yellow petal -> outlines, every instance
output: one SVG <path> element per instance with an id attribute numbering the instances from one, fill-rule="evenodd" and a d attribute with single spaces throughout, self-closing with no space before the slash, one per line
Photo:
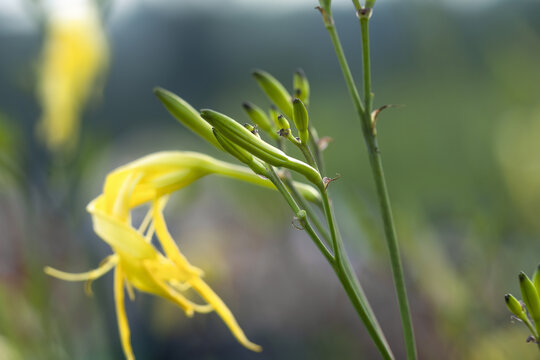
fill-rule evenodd
<path id="1" fill-rule="evenodd" d="M 124 295 L 124 275 L 121 267 L 117 266 L 115 270 L 114 283 L 114 291 L 118 325 L 121 342 L 124 353 L 127 360 L 134 360 L 135 358 L 132 349 L 130 339 L 130 332 L 129 325 L 126 314 L 125 310 Z"/>
<path id="2" fill-rule="evenodd" d="M 117 264 L 118 260 L 118 255 L 111 255 L 106 258 L 99 267 L 93 270 L 87 272 L 81 273 L 69 273 L 57 270 L 53 268 L 48 266 L 44 268 L 44 272 L 49 275 L 66 281 L 78 281 L 93 280 L 99 278 L 113 268 Z"/>
<path id="3" fill-rule="evenodd" d="M 114 218 L 101 210 L 99 205 L 103 199 L 102 195 L 89 204 L 88 211 L 92 214 L 94 231 L 120 255 L 132 259 L 145 259 L 157 257 L 157 253 L 154 247 L 145 241 L 142 235 L 129 225 Z"/>
<path id="4" fill-rule="evenodd" d="M 168 230 L 163 216 L 162 209 L 165 205 L 168 197 L 164 197 L 154 202 L 153 206 L 154 212 L 154 223 L 157 236 L 167 257 L 173 261 L 179 267 L 187 272 L 197 275 L 202 275 L 202 271 L 190 265 L 186 258 L 182 255 Z"/>
<path id="5" fill-rule="evenodd" d="M 193 288 L 210 304 L 223 320 L 238 341 L 245 347 L 253 351 L 258 352 L 262 351 L 262 347 L 249 341 L 235 319 L 233 314 L 215 292 L 200 278 L 195 278 L 189 281 Z"/>
<path id="6" fill-rule="evenodd" d="M 148 273 L 158 287 L 160 287 L 165 294 L 165 297 L 176 304 L 184 310 L 187 316 L 191 317 L 193 315 L 194 311 L 202 313 L 207 313 L 213 311 L 213 307 L 209 304 L 199 305 L 189 300 L 166 284 L 166 280 L 177 275 L 178 271 L 174 267 L 160 266 L 162 264 L 146 261 L 144 265 L 148 271 Z M 181 279 L 185 281 L 185 278 Z"/>

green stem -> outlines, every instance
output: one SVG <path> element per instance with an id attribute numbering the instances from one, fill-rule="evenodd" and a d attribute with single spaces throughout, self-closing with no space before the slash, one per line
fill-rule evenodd
<path id="1" fill-rule="evenodd" d="M 390 258 L 395 286 L 399 305 L 406 349 L 408 359 L 417 359 L 417 354 L 412 321 L 404 277 L 403 269 L 395 227 L 392 214 L 391 205 L 383 169 L 382 158 L 378 148 L 375 134 L 371 129 L 371 110 L 373 94 L 371 88 L 370 50 L 369 41 L 369 18 L 370 14 L 360 17 L 362 38 L 364 87 L 364 99 L 365 110 L 363 118 L 364 126 L 364 135 L 368 149 L 369 157 L 378 196 Z M 366 10 L 371 12 L 371 8 Z"/>
<path id="2" fill-rule="evenodd" d="M 314 231 L 307 218 L 302 224 L 307 232 L 333 269 L 341 283 L 355 309 L 364 323 L 368 332 L 385 360 L 390 360 L 394 359 L 393 355 L 381 329 L 375 317 L 363 290 L 353 270 L 349 260 L 346 254 L 339 234 L 334 226 L 334 218 L 327 195 L 324 191 L 323 197 L 324 199 L 325 212 L 328 216 L 328 220 L 331 229 L 333 243 L 336 246 L 335 251 L 340 254 L 339 261 L 330 252 Z M 268 173 L 268 177 L 283 196 L 293 211 L 296 215 L 301 214 L 302 209 L 298 205 L 291 194 L 287 189 L 272 167 L 270 167 Z M 310 217 L 310 220 L 315 221 L 316 217 Z"/>
<path id="3" fill-rule="evenodd" d="M 391 262 L 392 270 L 400 311 L 408 359 L 417 359 L 412 322 L 408 302 L 399 250 L 383 168 L 382 161 L 375 136 L 371 128 L 371 105 L 372 101 L 370 59 L 368 21 L 371 14 L 371 9 L 365 9 L 366 13 L 358 12 L 361 20 L 364 82 L 365 100 L 364 107 L 357 89 L 340 42 L 329 8 L 325 8 L 323 14 L 323 19 L 330 36 L 349 92 L 358 116 L 361 121 L 363 133 L 367 148 L 378 197 Z"/>
<path id="4" fill-rule="evenodd" d="M 321 174 L 321 176 L 325 176 L 324 161 L 323 162 L 322 152 L 319 146 L 319 139 L 317 134 L 311 126 L 308 127 L 309 135 L 309 140 L 313 149 L 314 154 L 316 163 L 319 170 Z"/>
<path id="5" fill-rule="evenodd" d="M 347 255 L 340 235 L 335 225 L 334 216 L 328 197 L 326 190 L 321 191 L 323 201 L 324 209 L 333 243 L 335 263 L 334 269 L 348 296 L 364 324 L 367 330 L 384 359 L 394 359 L 393 355 L 389 346 L 365 294 L 358 280 Z"/>
<path id="6" fill-rule="evenodd" d="M 268 177 L 272 182 L 285 199 L 288 204 L 297 216 L 301 213 L 302 210 L 299 206 L 286 188 L 282 181 L 271 166 L 269 166 L 268 173 Z M 330 264 L 334 264 L 334 256 L 328 249 L 318 236 L 311 226 L 308 220 L 302 221 L 302 219 L 298 219 L 300 220 L 304 229 L 312 239 L 315 244 Z"/>
<path id="7" fill-rule="evenodd" d="M 290 175 L 286 175 L 283 180 L 284 183 L 291 194 L 296 201 L 306 212 L 308 217 L 313 223 L 318 232 L 329 245 L 331 244 L 330 236 L 328 232 L 313 210 L 309 203 L 305 200 L 295 187 Z"/>

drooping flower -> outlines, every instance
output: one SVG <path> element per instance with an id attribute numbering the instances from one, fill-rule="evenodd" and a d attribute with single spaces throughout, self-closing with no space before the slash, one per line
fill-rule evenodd
<path id="1" fill-rule="evenodd" d="M 94 1 L 88 0 L 67 1 L 51 1 L 48 13 L 46 28 L 46 40 L 43 51 L 38 88 L 38 95 L 42 108 L 42 115 L 37 128 L 39 136 L 50 150 L 55 152 L 68 150 L 77 143 L 81 111 L 89 96 L 95 84 L 97 79 L 106 67 L 108 56 L 108 50 L 104 34 Z"/>
<path id="2" fill-rule="evenodd" d="M 126 359 L 134 359 L 130 338 L 130 331 L 124 307 L 124 285 L 133 299 L 133 288 L 162 297 L 176 304 L 184 310 L 187 316 L 192 316 L 195 312 L 204 313 L 215 311 L 222 319 L 239 342 L 249 350 L 260 351 L 261 347 L 249 341 L 226 305 L 202 278 L 203 272 L 188 261 L 179 249 L 168 231 L 163 215 L 163 209 L 170 193 L 189 184 L 203 176 L 214 173 L 232 177 L 257 184 L 268 186 L 269 181 L 261 178 L 243 167 L 222 162 L 205 155 L 191 152 L 164 152 L 147 156 L 117 169 L 107 177 L 103 193 L 89 204 L 87 209 L 92 215 L 94 230 L 112 249 L 114 253 L 106 258 L 97 269 L 85 273 L 71 274 L 48 267 L 44 269 L 47 274 L 68 281 L 93 281 L 114 268 L 114 290 L 119 332 Z M 131 224 L 131 209 L 145 203 L 150 203 L 150 209 L 137 229 Z M 185 291 L 190 288 L 196 291 L 206 303 L 202 304 L 195 303 L 185 295 Z M 154 233 L 164 253 L 157 250 L 152 244 Z"/>

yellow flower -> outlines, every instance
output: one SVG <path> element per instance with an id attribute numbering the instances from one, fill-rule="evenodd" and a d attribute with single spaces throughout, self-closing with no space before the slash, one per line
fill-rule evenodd
<path id="1" fill-rule="evenodd" d="M 133 288 L 162 297 L 176 304 L 183 309 L 188 316 L 192 316 L 195 312 L 204 313 L 215 311 L 223 320 L 237 340 L 248 349 L 261 352 L 261 347 L 249 341 L 239 326 L 230 310 L 218 296 L 202 279 L 202 271 L 189 263 L 179 250 L 168 230 L 163 215 L 163 209 L 168 199 L 168 194 L 191 183 L 201 177 L 213 173 L 224 175 L 261 185 L 268 186 L 269 181 L 249 172 L 249 169 L 219 161 L 203 154 L 188 152 L 162 152 L 145 157 L 119 168 L 111 173 L 106 180 L 103 193 L 88 205 L 87 209 L 92 215 L 94 230 L 112 249 L 114 253 L 106 258 L 97 269 L 84 273 L 72 274 L 45 267 L 45 273 L 67 281 L 93 281 L 114 268 L 114 290 L 119 332 L 126 359 L 134 359 L 130 338 L 130 331 L 124 307 L 124 285 L 133 300 Z M 131 209 L 145 203 L 150 203 L 150 209 L 137 229 L 133 227 L 131 220 Z M 201 305 L 185 297 L 185 291 L 191 288 L 196 291 L 206 303 Z M 154 232 L 163 250 L 162 254 L 152 244 Z"/>
<path id="2" fill-rule="evenodd" d="M 94 1 L 84 0 L 74 1 L 67 2 L 57 2 L 56 6 L 51 9 L 48 17 L 46 41 L 43 51 L 38 90 L 38 94 L 42 109 L 42 115 L 37 129 L 40 136 L 49 149 L 53 151 L 70 150 L 76 143 L 78 138 L 80 113 L 83 106 L 90 94 L 97 77 L 102 73 L 107 63 L 108 53 L 105 37 L 98 16 Z"/>

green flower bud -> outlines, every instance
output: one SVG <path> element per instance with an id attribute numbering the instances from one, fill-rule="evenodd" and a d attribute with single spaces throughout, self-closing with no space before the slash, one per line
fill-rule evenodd
<path id="1" fill-rule="evenodd" d="M 520 287 L 523 301 L 525 304 L 533 320 L 537 326 L 540 325 L 540 299 L 537 291 L 534 285 L 525 273 L 521 272 L 519 275 Z"/>
<path id="2" fill-rule="evenodd" d="M 275 105 L 284 113 L 287 117 L 292 118 L 292 112 L 293 112 L 291 100 L 291 96 L 283 85 L 276 79 L 271 75 L 264 71 L 258 70 L 252 73 L 261 88 Z"/>
<path id="3" fill-rule="evenodd" d="M 308 124 L 308 120 L 309 122 L 307 109 L 300 99 L 294 99 L 293 104 L 294 113 L 293 120 L 297 129 L 299 133 L 299 137 L 302 144 L 307 144 L 309 137 Z"/>
<path id="4" fill-rule="evenodd" d="M 279 115 L 277 119 L 277 121 L 279 125 L 280 130 L 278 132 L 279 136 L 288 137 L 290 133 L 290 125 L 288 121 L 285 117 L 284 115 Z"/>
<path id="5" fill-rule="evenodd" d="M 214 136 L 212 131 L 212 127 L 203 119 L 201 117 L 197 111 L 185 101 L 170 91 L 158 87 L 154 89 L 155 95 L 159 98 L 169 112 L 181 123 L 195 133 L 222 151 L 223 149 Z"/>
<path id="6" fill-rule="evenodd" d="M 275 127 L 273 122 L 268 117 L 262 109 L 257 106 L 253 104 L 248 102 L 244 102 L 243 107 L 246 112 L 250 118 L 253 122 L 255 124 L 261 129 L 269 134 L 274 138 L 278 138 L 274 130 Z"/>
<path id="7" fill-rule="evenodd" d="M 280 124 L 278 120 L 279 116 L 281 115 L 278 110 L 274 105 L 272 105 L 269 110 L 269 117 L 270 119 L 274 124 L 277 129 L 281 129 Z"/>
<path id="8" fill-rule="evenodd" d="M 289 156 L 279 149 L 267 143 L 255 136 L 247 129 L 229 117 L 212 110 L 201 110 L 201 116 L 213 126 L 226 138 L 236 145 L 241 147 L 260 159 L 272 165 L 285 167 L 300 173 L 317 186 L 322 189 L 324 188 L 320 174 L 311 166 L 303 162 Z"/>
<path id="9" fill-rule="evenodd" d="M 302 101 L 306 106 L 309 104 L 310 88 L 309 83 L 305 74 L 302 69 L 298 69 L 293 76 L 293 80 L 294 96 Z"/>
<path id="10" fill-rule="evenodd" d="M 534 273 L 532 281 L 540 295 L 540 265 L 538 265 L 535 272 Z"/>
<path id="11" fill-rule="evenodd" d="M 213 133 L 215 137 L 219 143 L 225 150 L 227 152 L 236 158 L 243 163 L 247 165 L 256 173 L 260 175 L 266 175 L 266 170 L 263 164 L 259 161 L 255 159 L 251 153 L 233 143 L 221 134 L 215 129 L 213 129 Z"/>
<path id="12" fill-rule="evenodd" d="M 522 307 L 520 302 L 512 295 L 510 294 L 506 294 L 505 297 L 505 301 L 508 308 L 512 314 L 513 314 L 519 319 L 523 321 L 528 321 L 527 316 Z"/>

